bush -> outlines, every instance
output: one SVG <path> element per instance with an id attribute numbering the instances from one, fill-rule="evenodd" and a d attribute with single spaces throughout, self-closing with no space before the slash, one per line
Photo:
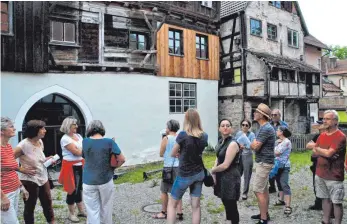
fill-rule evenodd
<path id="1" fill-rule="evenodd" d="M 208 147 L 207 145 L 204 151 L 207 152 L 215 152 L 215 150 L 213 146 L 209 143 L 208 142 Z"/>

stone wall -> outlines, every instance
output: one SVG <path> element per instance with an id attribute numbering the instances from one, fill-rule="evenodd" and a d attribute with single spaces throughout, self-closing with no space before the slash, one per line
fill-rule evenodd
<path id="1" fill-rule="evenodd" d="M 242 107 L 243 107 L 242 99 L 225 99 L 223 100 L 219 100 L 218 105 L 218 120 L 220 120 L 224 118 L 230 119 L 233 125 L 233 126 L 238 128 L 240 122 L 243 117 Z"/>

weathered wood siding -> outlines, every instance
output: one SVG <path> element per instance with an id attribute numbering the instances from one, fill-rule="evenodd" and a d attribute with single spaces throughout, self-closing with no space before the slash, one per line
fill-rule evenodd
<path id="1" fill-rule="evenodd" d="M 13 35 L 1 35 L 1 70 L 5 71 L 28 72 L 44 72 L 48 71 L 48 40 L 49 30 L 48 7 L 49 2 L 43 2 L 24 1 L 20 2 L 13 2 Z"/>
<path id="2" fill-rule="evenodd" d="M 163 25 L 157 34 L 157 62 L 159 66 L 158 76 L 164 76 L 179 77 L 200 79 L 219 80 L 219 36 L 211 35 L 204 33 L 197 32 L 192 30 L 184 29 L 179 27 L 166 24 Z M 184 56 L 177 56 L 169 55 L 168 36 L 169 28 L 173 28 L 177 30 L 182 30 L 183 36 L 183 48 Z M 196 59 L 196 47 L 195 38 L 197 33 L 202 34 L 208 37 L 208 59 Z"/>

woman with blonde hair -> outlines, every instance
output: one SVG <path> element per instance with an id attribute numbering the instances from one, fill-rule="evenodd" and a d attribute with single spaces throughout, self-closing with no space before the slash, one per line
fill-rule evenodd
<path id="1" fill-rule="evenodd" d="M 78 222 L 80 221 L 78 217 L 86 217 L 86 213 L 84 212 L 82 198 L 82 171 L 84 163 L 84 159 L 82 157 L 82 145 L 83 137 L 77 133 L 77 127 L 78 129 L 77 120 L 73 117 L 68 117 L 64 119 L 60 128 L 60 131 L 64 133 L 63 137 L 61 139 L 60 143 L 62 150 L 63 161 L 62 162 L 62 166 L 58 182 L 62 184 L 64 189 L 67 193 L 66 202 L 68 206 L 69 212 L 68 219 L 72 222 Z M 75 214 L 75 204 L 77 205 L 79 212 L 77 216 Z"/>
<path id="2" fill-rule="evenodd" d="M 180 132 L 176 139 L 176 143 L 173 148 L 172 152 L 172 156 L 179 157 L 179 167 L 178 174 L 172 187 L 171 196 L 169 200 L 168 213 L 168 218 L 167 216 L 168 223 L 174 223 L 176 218 L 176 210 L 178 203 L 182 198 L 187 188 L 189 187 L 190 191 L 192 211 L 192 223 L 195 224 L 200 223 L 201 217 L 200 200 L 203 181 L 205 175 L 202 157 L 202 153 L 204 149 L 208 144 L 208 135 L 203 131 L 199 114 L 196 109 L 188 109 L 185 114 L 185 118 L 183 127 L 184 131 Z"/>

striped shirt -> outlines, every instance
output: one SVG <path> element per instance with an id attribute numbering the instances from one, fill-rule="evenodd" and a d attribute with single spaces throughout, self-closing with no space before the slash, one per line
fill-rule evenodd
<path id="1" fill-rule="evenodd" d="M 1 170 L 1 190 L 6 194 L 16 191 L 20 186 L 20 182 L 17 174 L 15 170 L 17 167 L 18 169 L 18 164 L 15 159 L 14 154 L 14 152 L 10 144 L 7 144 L 5 147 L 1 145 L 1 155 L 0 159 L 1 167 L 4 168 L 11 168 L 11 171 L 5 171 Z"/>

